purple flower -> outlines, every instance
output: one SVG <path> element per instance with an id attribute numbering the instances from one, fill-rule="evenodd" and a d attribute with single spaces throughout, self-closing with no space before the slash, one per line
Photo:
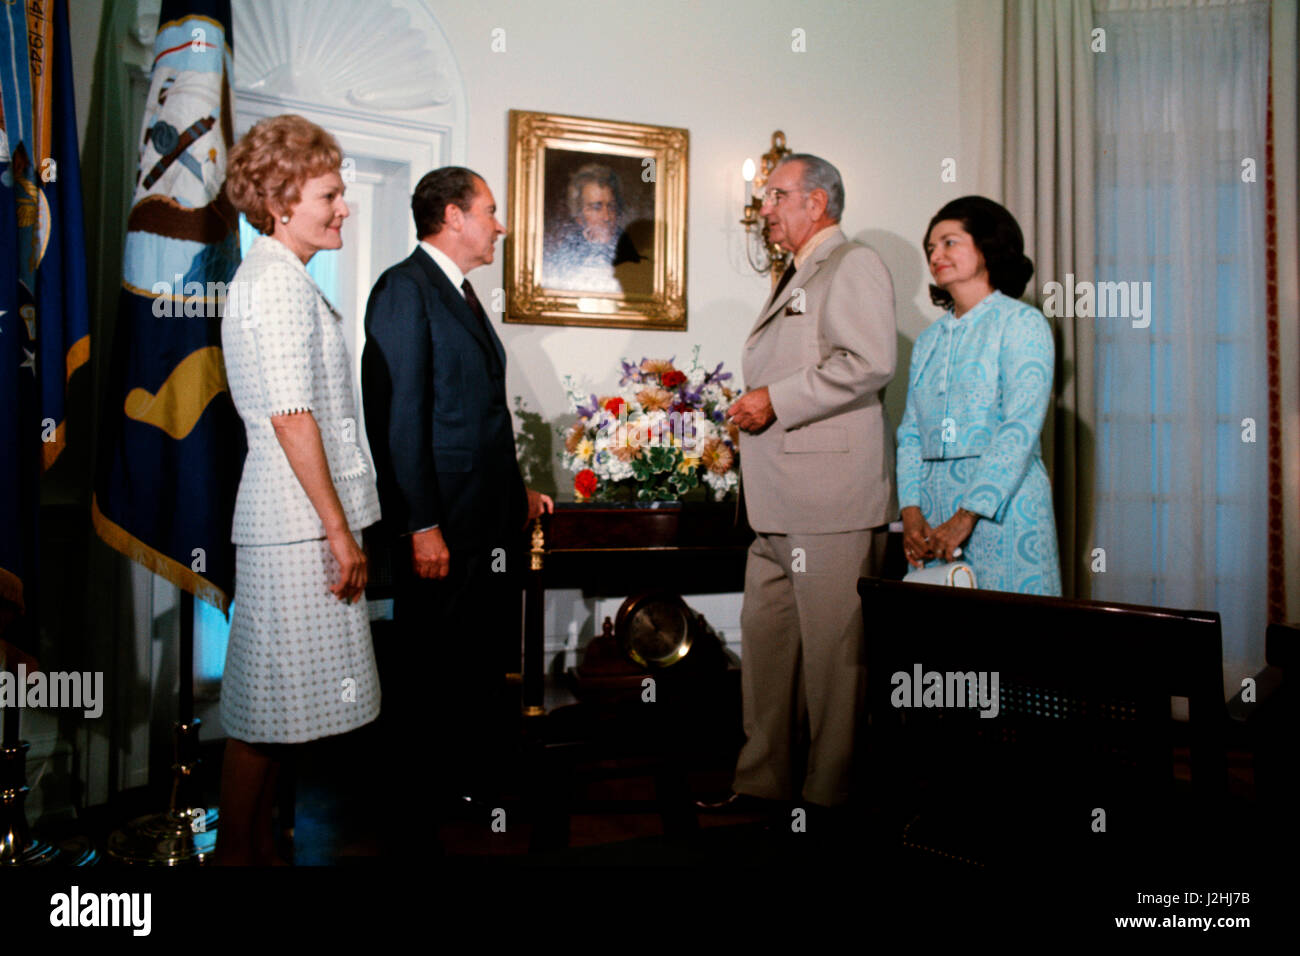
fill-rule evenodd
<path id="1" fill-rule="evenodd" d="M 620 386 L 624 386 L 630 381 L 641 382 L 641 376 L 639 364 L 633 364 L 621 359 L 622 375 L 619 382 Z"/>
<path id="2" fill-rule="evenodd" d="M 596 415 L 599 410 L 599 405 L 598 398 L 594 393 L 590 397 L 590 405 L 578 405 L 576 410 L 579 416 L 585 419 L 589 419 Z"/>
<path id="3" fill-rule="evenodd" d="M 722 370 L 724 363 L 720 362 L 714 371 L 706 376 L 705 382 L 720 382 L 728 380 L 732 378 L 733 374 L 729 372 L 723 374 Z"/>

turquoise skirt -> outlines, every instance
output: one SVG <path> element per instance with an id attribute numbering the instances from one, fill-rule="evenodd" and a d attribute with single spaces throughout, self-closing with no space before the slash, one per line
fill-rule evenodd
<path id="1" fill-rule="evenodd" d="M 1033 456 L 1023 481 L 1004 509 L 1000 521 L 980 517 L 968 541 L 962 544 L 962 560 L 973 566 L 979 589 L 1061 596 L 1061 578 L 1050 483 L 1040 456 Z M 949 519 L 960 506 L 970 478 L 975 472 L 980 458 L 922 460 L 920 508 L 928 523 L 935 528 Z"/>

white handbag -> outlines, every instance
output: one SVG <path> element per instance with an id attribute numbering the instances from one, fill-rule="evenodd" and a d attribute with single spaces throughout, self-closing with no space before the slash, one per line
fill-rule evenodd
<path id="1" fill-rule="evenodd" d="M 971 565 L 958 561 L 953 561 L 919 569 L 911 568 L 904 578 L 904 582 L 970 588 L 977 588 L 976 577 Z"/>
<path id="2" fill-rule="evenodd" d="M 904 581 L 910 581 L 914 584 L 942 584 L 950 588 L 975 588 L 977 592 L 980 586 L 975 583 L 975 569 L 964 561 L 950 561 L 930 567 L 911 567 L 904 577 Z M 962 557 L 962 548 L 953 548 L 953 558 Z"/>
<path id="3" fill-rule="evenodd" d="M 978 589 L 974 570 L 970 565 L 959 561 L 953 561 L 919 569 L 909 566 L 909 570 L 903 579 L 904 583 L 913 583 Z M 903 524 L 900 520 L 890 524 L 889 528 L 890 532 L 903 533 Z M 960 558 L 963 550 L 959 547 L 954 549 L 954 557 Z"/>

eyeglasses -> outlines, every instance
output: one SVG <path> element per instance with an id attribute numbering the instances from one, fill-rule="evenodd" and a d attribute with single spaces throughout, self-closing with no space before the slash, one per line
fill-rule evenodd
<path id="1" fill-rule="evenodd" d="M 774 188 L 767 188 L 764 193 L 764 204 L 774 206 L 778 206 L 784 198 L 792 193 L 804 193 L 803 189 L 791 190 L 785 190 Z"/>

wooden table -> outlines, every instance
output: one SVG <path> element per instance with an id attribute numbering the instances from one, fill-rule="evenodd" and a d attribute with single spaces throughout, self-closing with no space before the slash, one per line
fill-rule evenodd
<path id="1" fill-rule="evenodd" d="M 623 505 L 604 503 L 557 503 L 554 514 L 540 516 L 533 525 L 525 596 L 523 682 L 524 715 L 543 716 L 545 591 L 549 588 L 581 588 L 585 595 L 618 596 L 659 588 L 682 594 L 742 592 L 746 557 L 753 535 L 742 512 L 733 501 Z"/>

